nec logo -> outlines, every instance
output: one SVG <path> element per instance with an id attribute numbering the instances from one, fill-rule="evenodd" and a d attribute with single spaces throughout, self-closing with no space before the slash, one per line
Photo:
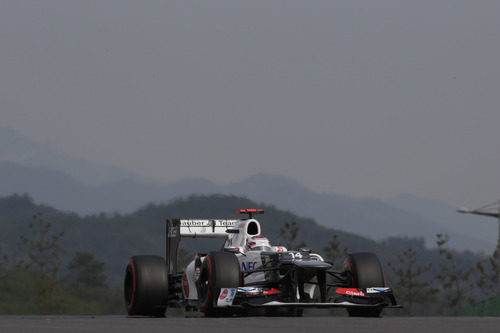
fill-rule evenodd
<path id="1" fill-rule="evenodd" d="M 257 264 L 257 262 L 243 262 L 241 263 L 242 269 L 243 271 L 254 270 Z"/>

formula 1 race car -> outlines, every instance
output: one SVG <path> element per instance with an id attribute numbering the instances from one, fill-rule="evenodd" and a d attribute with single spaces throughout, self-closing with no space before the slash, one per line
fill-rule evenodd
<path id="1" fill-rule="evenodd" d="M 166 260 L 160 256 L 146 255 L 133 256 L 127 266 L 124 283 L 124 293 L 128 315 L 163 317 L 168 306 L 184 307 L 186 311 L 198 310 L 209 316 L 252 315 L 301 315 L 303 310 L 310 307 L 321 308 L 345 307 L 350 316 L 379 316 L 384 307 L 398 307 L 391 288 L 386 287 L 384 272 L 376 255 L 372 253 L 354 253 L 347 256 L 342 271 L 335 271 L 330 263 L 324 261 L 321 256 L 306 249 L 291 252 L 281 246 L 272 246 L 261 233 L 261 225 L 252 214 L 262 214 L 263 210 L 255 209 L 238 210 L 239 214 L 248 214 L 248 219 L 174 219 L 166 221 Z M 221 250 L 203 254 L 196 254 L 193 260 L 180 272 L 177 268 L 177 253 L 181 237 L 224 238 L 224 244 Z"/>

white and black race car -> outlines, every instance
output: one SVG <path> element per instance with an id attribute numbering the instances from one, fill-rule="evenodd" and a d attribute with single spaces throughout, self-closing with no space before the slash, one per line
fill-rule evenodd
<path id="1" fill-rule="evenodd" d="M 344 307 L 351 316 L 379 316 L 384 307 L 399 307 L 391 289 L 386 286 L 384 272 L 376 255 L 372 253 L 354 253 L 347 256 L 342 271 L 335 271 L 330 263 L 324 261 L 320 255 L 305 249 L 290 251 L 281 246 L 271 246 L 267 238 L 261 235 L 261 225 L 252 215 L 264 212 L 258 209 L 238 210 L 239 214 L 248 214 L 248 219 L 174 219 L 166 221 L 166 260 L 160 256 L 146 255 L 133 256 L 127 266 L 124 284 L 124 292 L 128 316 L 165 316 L 167 306 L 183 307 L 187 310 L 199 310 L 207 316 L 252 315 L 301 315 L 304 308 L 312 307 L 319 308 Z M 224 242 L 221 250 L 203 254 L 196 254 L 193 260 L 182 271 L 177 269 L 177 251 L 182 237 L 223 238 Z"/>

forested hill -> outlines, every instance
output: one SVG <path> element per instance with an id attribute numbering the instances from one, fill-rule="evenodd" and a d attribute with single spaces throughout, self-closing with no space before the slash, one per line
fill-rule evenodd
<path id="1" fill-rule="evenodd" d="M 446 240 L 442 238 L 441 248 L 431 250 L 425 248 L 423 239 L 390 238 L 382 242 L 377 242 L 355 235 L 319 226 L 314 220 L 276 209 L 269 205 L 256 203 L 244 198 L 224 195 L 194 196 L 175 200 L 167 204 L 151 204 L 130 214 L 102 214 L 83 217 L 73 213 L 59 211 L 50 207 L 36 204 L 29 196 L 14 195 L 0 199 L 0 289 L 7 298 L 0 302 L 0 312 L 9 313 L 43 313 L 44 303 L 38 302 L 38 310 L 24 307 L 17 309 L 11 308 L 11 304 L 32 304 L 18 301 L 41 293 L 38 276 L 51 275 L 57 282 L 53 287 L 60 286 L 68 309 L 51 310 L 46 313 L 121 313 L 120 291 L 125 267 L 131 255 L 152 254 L 165 255 L 165 218 L 242 218 L 235 213 L 241 208 L 263 208 L 266 214 L 258 216 L 263 232 L 275 245 L 279 244 L 294 248 L 303 243 L 313 250 L 323 254 L 326 260 L 336 259 L 339 264 L 345 247 L 351 252 L 372 251 L 378 254 L 386 271 L 387 283 L 395 288 L 399 299 L 405 306 L 404 314 L 451 314 L 467 305 L 486 298 L 495 291 L 496 279 L 489 264 L 495 262 L 468 252 L 453 252 L 446 249 Z M 218 249 L 222 244 L 221 239 L 183 239 L 181 243 L 182 260 L 189 260 L 195 252 L 205 252 Z M 69 282 L 76 271 L 80 279 L 90 272 L 93 280 L 108 281 L 98 289 L 94 288 L 95 282 L 87 283 L 85 288 L 74 289 Z M 46 264 L 58 268 L 57 273 L 44 272 Z M 45 239 L 49 247 L 40 247 L 39 239 Z M 75 262 L 87 261 L 85 266 L 75 266 Z M 96 269 L 103 263 L 103 276 Z M 291 236 L 294 228 L 298 228 L 295 238 Z M 37 264 L 30 267 L 23 264 L 29 262 Z"/>
<path id="2" fill-rule="evenodd" d="M 390 203 L 374 198 L 358 198 L 332 193 L 318 193 L 290 178 L 276 175 L 258 174 L 241 181 L 226 185 L 219 185 L 203 179 L 186 179 L 171 183 L 164 183 L 160 181 L 141 181 L 129 176 L 125 180 L 94 186 L 82 183 L 57 169 L 36 167 L 0 160 L 0 196 L 7 196 L 16 193 L 28 193 L 38 202 L 42 202 L 60 210 L 65 210 L 84 215 L 118 211 L 123 214 L 130 214 L 150 202 L 163 202 L 194 194 L 210 195 L 219 194 L 242 196 L 258 202 L 264 202 L 283 210 L 289 210 L 297 215 L 311 217 L 319 224 L 328 228 L 334 228 L 379 241 L 391 236 L 424 237 L 427 246 L 433 246 L 436 233 L 448 233 L 451 237 L 450 246 L 458 250 L 469 249 L 491 253 L 496 243 L 496 229 L 493 223 L 476 223 L 473 217 L 456 213 L 455 208 L 439 201 L 407 195 L 402 195 L 392 199 Z"/>
<path id="3" fill-rule="evenodd" d="M 93 253 L 97 259 L 105 262 L 112 284 L 121 281 L 124 268 L 130 256 L 137 254 L 155 254 L 164 255 L 165 247 L 165 226 L 164 222 L 166 218 L 242 218 L 235 213 L 241 208 L 263 208 L 266 214 L 258 216 L 263 232 L 273 244 L 285 244 L 290 241 L 280 236 L 280 229 L 287 223 L 295 222 L 299 229 L 297 238 L 292 242 L 294 246 L 303 242 L 314 251 L 322 253 L 336 234 L 342 250 L 345 246 L 350 252 L 361 251 L 375 251 L 384 263 L 396 261 L 396 254 L 410 247 L 414 248 L 420 254 L 430 260 L 437 257 L 436 251 L 426 251 L 422 240 L 393 238 L 379 243 L 359 236 L 319 226 L 313 219 L 298 216 L 288 212 L 279 210 L 272 206 L 256 203 L 242 197 L 220 195 L 202 196 L 192 196 L 161 205 L 151 204 L 131 214 L 124 215 L 116 214 L 102 214 L 83 217 L 73 213 L 62 212 L 46 206 L 36 204 L 29 196 L 14 195 L 0 199 L 0 245 L 1 255 L 15 258 L 24 255 L 19 240 L 21 235 L 27 235 L 29 224 L 33 222 L 33 215 L 41 213 L 44 220 L 52 223 L 53 232 L 64 231 L 61 242 L 66 257 L 70 257 L 77 251 L 88 251 Z M 196 239 L 184 239 L 180 245 L 189 252 L 206 251 L 220 246 L 220 240 L 215 244 L 207 244 L 208 240 Z"/>

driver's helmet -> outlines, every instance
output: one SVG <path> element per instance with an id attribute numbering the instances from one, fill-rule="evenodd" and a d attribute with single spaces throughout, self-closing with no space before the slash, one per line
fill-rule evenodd
<path id="1" fill-rule="evenodd" d="M 258 235 L 260 236 L 253 236 L 247 239 L 246 248 L 245 246 L 246 251 L 272 251 L 271 245 L 269 241 L 266 237 L 262 236 Z"/>

